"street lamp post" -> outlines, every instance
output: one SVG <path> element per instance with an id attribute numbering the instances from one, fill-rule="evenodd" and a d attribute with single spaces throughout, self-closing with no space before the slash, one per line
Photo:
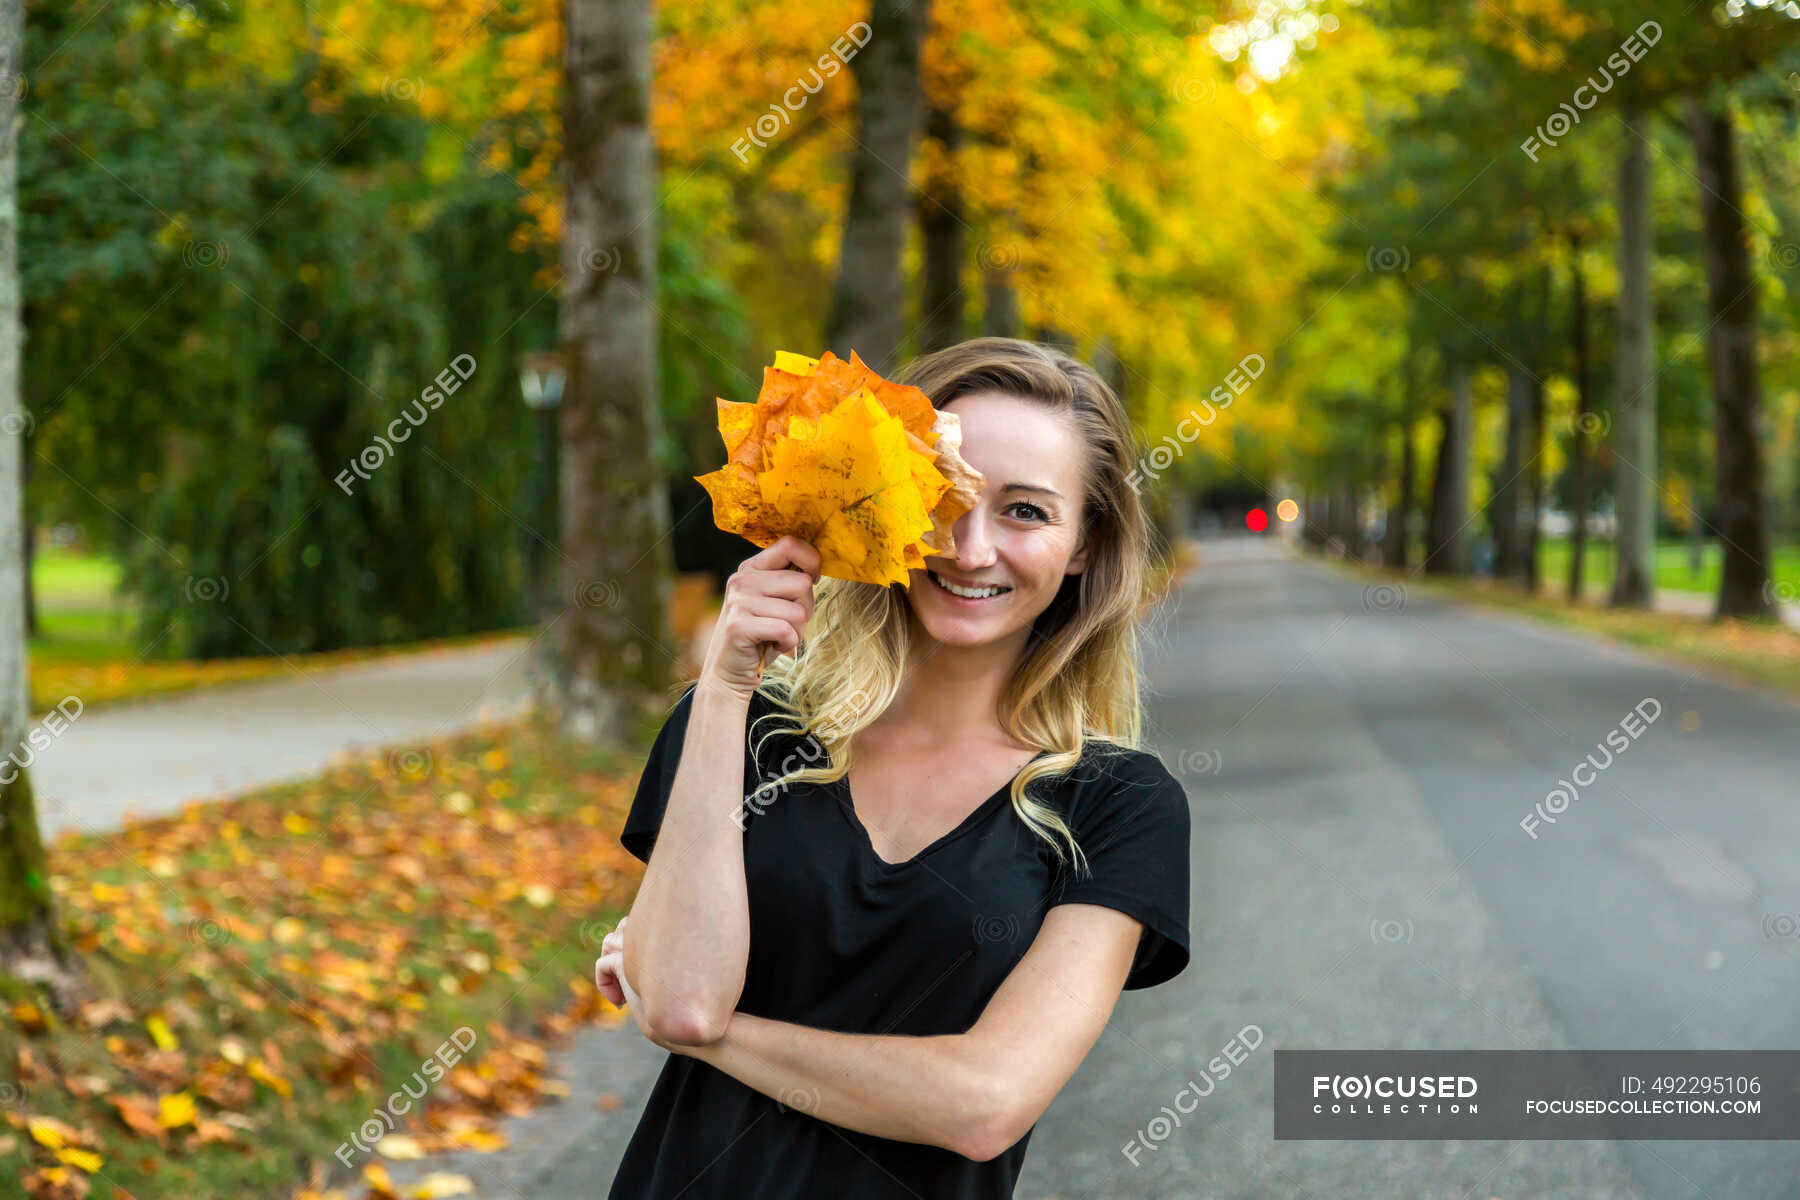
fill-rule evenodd
<path id="1" fill-rule="evenodd" d="M 560 355 L 553 351 L 527 353 L 520 360 L 520 380 L 524 402 L 536 415 L 536 445 L 532 494 L 531 540 L 528 546 L 528 572 L 539 619 L 544 621 L 554 615 L 554 584 L 546 569 L 546 536 L 541 529 L 556 530 L 555 510 L 552 506 L 552 474 L 556 442 L 557 416 L 564 385 L 565 372 Z"/>

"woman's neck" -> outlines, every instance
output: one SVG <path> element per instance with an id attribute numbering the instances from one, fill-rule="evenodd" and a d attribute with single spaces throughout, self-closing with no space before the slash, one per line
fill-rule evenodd
<path id="1" fill-rule="evenodd" d="M 1029 636 L 1029 628 L 1017 635 L 977 647 L 948 646 L 933 639 L 915 619 L 911 620 L 908 656 L 898 694 L 878 722 L 916 732 L 925 740 L 934 744 L 966 739 L 980 730 L 1000 734 L 999 703 Z"/>

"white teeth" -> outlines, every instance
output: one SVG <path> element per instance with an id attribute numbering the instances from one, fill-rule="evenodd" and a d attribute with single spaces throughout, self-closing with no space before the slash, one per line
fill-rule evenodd
<path id="1" fill-rule="evenodd" d="M 934 572 L 929 572 L 930 576 L 937 584 L 953 594 L 967 598 L 985 598 L 997 595 L 1010 589 L 998 587 L 992 587 L 977 589 L 967 589 L 948 582 Z"/>

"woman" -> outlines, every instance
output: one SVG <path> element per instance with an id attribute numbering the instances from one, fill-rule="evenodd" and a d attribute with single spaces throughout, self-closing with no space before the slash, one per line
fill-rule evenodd
<path id="1" fill-rule="evenodd" d="M 1138 625 L 1149 542 L 1145 514 L 1131 485 L 1133 436 L 1122 404 L 1091 368 L 1048 346 L 985 337 L 919 359 L 900 378 L 961 418 L 963 457 L 985 477 L 981 501 L 954 524 L 954 554 L 930 557 L 903 588 L 819 578 L 816 549 L 786 537 L 746 560 L 729 581 L 699 680 L 683 694 L 654 744 L 621 837 L 647 867 L 629 919 L 604 941 L 596 979 L 670 1055 L 620 1166 L 609 1197 L 829 1197 L 993 1200 L 1012 1195 L 1031 1129 L 1103 1030 L 1121 991 L 1166 982 L 1188 963 L 1189 813 L 1184 790 L 1154 755 L 1140 749 Z M 757 668 L 766 641 L 785 656 Z"/>

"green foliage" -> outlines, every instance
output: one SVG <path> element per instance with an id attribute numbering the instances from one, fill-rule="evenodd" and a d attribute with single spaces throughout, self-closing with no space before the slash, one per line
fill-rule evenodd
<path id="1" fill-rule="evenodd" d="M 125 566 L 122 587 L 135 601 L 140 649 L 160 657 L 267 655 L 416 640 L 526 624 L 534 618 L 525 578 L 530 545 L 557 542 L 553 521 L 533 510 L 534 426 L 516 381 L 520 355 L 556 343 L 556 280 L 536 251 L 515 249 L 522 189 L 510 176 L 491 172 L 470 144 L 458 178 L 438 187 L 419 167 L 434 132 L 412 103 L 364 92 L 330 61 L 303 55 L 292 75 L 271 79 L 228 53 L 223 11 L 176 19 L 173 5 L 138 2 L 32 12 L 20 188 L 27 342 L 24 389 L 33 420 L 32 515 L 81 521 Z M 711 394 L 742 395 L 732 362 L 742 343 L 742 311 L 675 230 L 664 232 L 665 390 L 676 420 L 697 412 L 711 423 Z M 672 471 L 688 456 L 679 439 L 668 451 Z M 474 369 L 466 383 L 446 369 L 454 360 Z"/>

